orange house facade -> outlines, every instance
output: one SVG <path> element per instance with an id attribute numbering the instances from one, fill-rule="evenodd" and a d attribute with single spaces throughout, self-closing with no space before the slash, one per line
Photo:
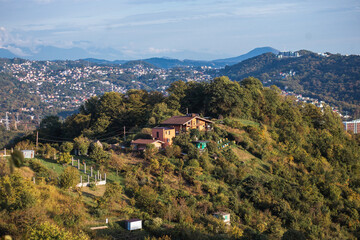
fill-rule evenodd
<path id="1" fill-rule="evenodd" d="M 175 129 L 175 134 L 177 134 L 181 132 L 182 131 L 188 131 L 191 129 L 198 129 L 199 131 L 210 130 L 211 128 L 212 121 L 202 118 L 196 114 L 188 114 L 184 116 L 174 116 L 160 123 L 163 127 L 164 126 Z"/>
<path id="2" fill-rule="evenodd" d="M 152 136 L 155 140 L 159 140 L 165 143 L 163 147 L 164 147 L 172 145 L 173 139 L 175 136 L 175 130 L 174 128 L 164 127 L 156 127 L 152 129 Z"/>

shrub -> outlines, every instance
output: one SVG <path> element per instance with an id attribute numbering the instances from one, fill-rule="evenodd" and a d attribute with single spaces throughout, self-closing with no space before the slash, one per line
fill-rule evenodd
<path id="1" fill-rule="evenodd" d="M 79 233 L 81 234 L 74 234 L 70 232 L 60 228 L 54 224 L 53 224 L 46 222 L 35 227 L 30 230 L 30 235 L 29 240 L 38 240 L 47 239 L 68 240 L 85 240 L 89 239 L 88 236 L 81 232 Z"/>
<path id="2" fill-rule="evenodd" d="M 59 178 L 60 182 L 60 187 L 67 189 L 71 187 L 74 187 L 79 181 L 79 173 L 77 169 L 73 167 L 69 166 L 64 171 L 60 176 Z"/>

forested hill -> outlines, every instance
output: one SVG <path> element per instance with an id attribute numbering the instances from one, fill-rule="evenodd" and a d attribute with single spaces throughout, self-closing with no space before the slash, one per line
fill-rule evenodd
<path id="1" fill-rule="evenodd" d="M 281 239 L 360 239 L 360 136 L 345 132 L 340 117 L 327 106 L 323 111 L 311 104 L 296 102 L 292 97 L 282 96 L 276 86 L 264 87 L 258 79 L 248 78 L 236 83 L 222 76 L 209 82 L 198 83 L 177 81 L 171 84 L 168 96 L 143 90 L 131 90 L 124 94 L 113 92 L 89 99 L 80 107 L 80 112 L 69 117 L 63 123 L 55 116 L 43 118 L 39 131 L 38 160 L 29 160 L 27 169 L 23 167 L 12 173 L 6 166 L 6 160 L 0 160 L 0 235 L 8 234 L 17 239 L 49 239 L 59 231 L 75 237 L 60 237 L 56 239 L 141 239 L 161 240 L 194 239 L 216 240 Z M 211 118 L 214 123 L 212 131 L 200 131 L 196 129 L 176 135 L 171 146 L 159 151 L 151 144 L 142 152 L 131 151 L 130 142 L 136 139 L 151 139 L 151 129 L 166 119 L 186 110 Z M 109 181 L 103 188 L 94 185 L 89 188 L 69 188 L 79 182 L 79 171 L 71 166 L 71 151 L 74 147 L 82 152 L 81 163 L 107 174 Z M 139 218 L 143 220 L 144 231 L 127 232 L 120 224 L 124 219 Z M 34 134 L 28 137 L 34 141 L 20 141 L 15 147 L 19 149 L 31 149 L 35 143 Z M 213 215 L 218 212 L 230 213 L 230 227 Z M 104 226 L 105 218 L 109 219 L 108 229 L 101 231 L 90 231 L 90 226 Z M 207 141 L 207 147 L 202 152 L 192 143 L 196 140 Z M 122 144 L 126 149 L 115 146 L 110 143 Z M 126 126 L 126 141 L 123 134 L 123 126 Z M 27 178 L 36 177 L 36 184 Z"/>
<path id="2" fill-rule="evenodd" d="M 335 104 L 353 112 L 358 111 L 360 114 L 360 56 L 350 55 L 352 56 L 345 56 L 337 54 L 330 54 L 323 56 L 305 50 L 299 52 L 301 57 L 289 57 L 279 58 L 275 55 L 271 53 L 267 53 L 244 61 L 235 65 L 226 68 L 222 71 L 222 75 L 228 76 L 234 80 L 240 80 L 249 76 L 254 76 L 269 84 L 274 84 L 280 87 L 286 87 L 299 93 L 317 97 L 322 100 Z"/>

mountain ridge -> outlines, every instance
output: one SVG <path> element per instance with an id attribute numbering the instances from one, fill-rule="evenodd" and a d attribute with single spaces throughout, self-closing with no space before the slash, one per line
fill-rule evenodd
<path id="1" fill-rule="evenodd" d="M 130 60 L 107 60 L 103 58 L 97 58 L 97 54 L 92 54 L 81 48 L 70 48 L 68 49 L 49 46 L 43 46 L 38 49 L 36 53 L 31 53 L 31 51 L 27 49 L 22 49 L 26 54 L 28 56 L 22 56 L 14 54 L 10 51 L 4 48 L 0 49 L 0 58 L 22 58 L 31 60 L 42 61 L 47 60 L 51 61 L 58 60 L 82 60 L 100 64 L 122 64 L 133 61 L 143 61 L 160 68 L 187 67 L 199 67 L 203 66 L 212 67 L 222 67 L 240 62 L 249 58 L 257 56 L 267 52 L 278 53 L 279 51 L 271 47 L 262 47 L 256 48 L 244 54 L 234 57 L 221 59 L 207 60 L 201 60 L 185 59 L 181 60 L 176 58 L 162 57 L 154 57 L 142 59 Z M 114 54 L 122 55 L 114 50 Z"/>

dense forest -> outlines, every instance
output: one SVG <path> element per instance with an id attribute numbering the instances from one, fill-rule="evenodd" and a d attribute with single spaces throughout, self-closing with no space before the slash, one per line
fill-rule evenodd
<path id="1" fill-rule="evenodd" d="M 50 116 L 42 120 L 39 131 L 40 144 L 37 153 L 37 159 L 24 161 L 14 153 L 10 158 L 0 158 L 0 236 L 9 235 L 14 238 L 37 239 L 56 237 L 60 239 L 279 239 L 360 239 L 360 136 L 344 131 L 341 119 L 329 107 L 322 110 L 310 104 L 296 102 L 293 98 L 280 95 L 280 90 L 276 86 L 264 87 L 259 79 L 250 77 L 237 82 L 231 81 L 226 77 L 220 77 L 208 82 L 201 83 L 176 81 L 168 89 L 168 96 L 143 90 L 131 90 L 124 94 L 111 92 L 89 99 L 80 107 L 79 112 L 61 122 L 57 116 Z M 213 120 L 213 131 L 201 132 L 195 129 L 178 135 L 174 138 L 174 144 L 160 152 L 149 144 L 144 152 L 133 152 L 130 146 L 131 139 L 150 138 L 151 129 L 167 118 L 187 112 L 198 113 Z M 79 188 L 74 187 L 79 181 L 79 171 L 70 165 L 73 149 L 81 149 L 81 161 L 111 176 L 105 188 L 95 186 Z M 127 232 L 122 224 L 123 219 L 138 218 L 143 219 L 143 230 Z M 24 138 L 14 145 L 15 149 L 32 149 L 35 145 L 35 138 L 33 134 Z M 226 212 L 232 214 L 230 227 L 213 215 L 217 212 Z M 209 143 L 204 151 L 200 151 L 191 142 L 195 140 L 205 140 Z M 92 231 L 88 227 L 99 226 L 106 218 L 111 219 L 107 229 Z M 28 179 L 36 177 L 36 185 Z"/>
<path id="2" fill-rule="evenodd" d="M 344 110 L 348 111 L 360 118 L 360 56 L 353 55 L 347 56 L 336 54 L 330 54 L 323 56 L 307 51 L 299 51 L 300 57 L 290 57 L 278 58 L 277 55 L 270 53 L 264 54 L 225 68 L 221 73 L 229 77 L 234 80 L 240 80 L 249 76 L 254 76 L 265 82 L 271 80 L 271 84 L 274 84 L 284 89 L 285 87 L 298 93 L 318 98 L 325 101 L 336 105 Z M 291 72 L 296 74 L 288 74 Z"/>

